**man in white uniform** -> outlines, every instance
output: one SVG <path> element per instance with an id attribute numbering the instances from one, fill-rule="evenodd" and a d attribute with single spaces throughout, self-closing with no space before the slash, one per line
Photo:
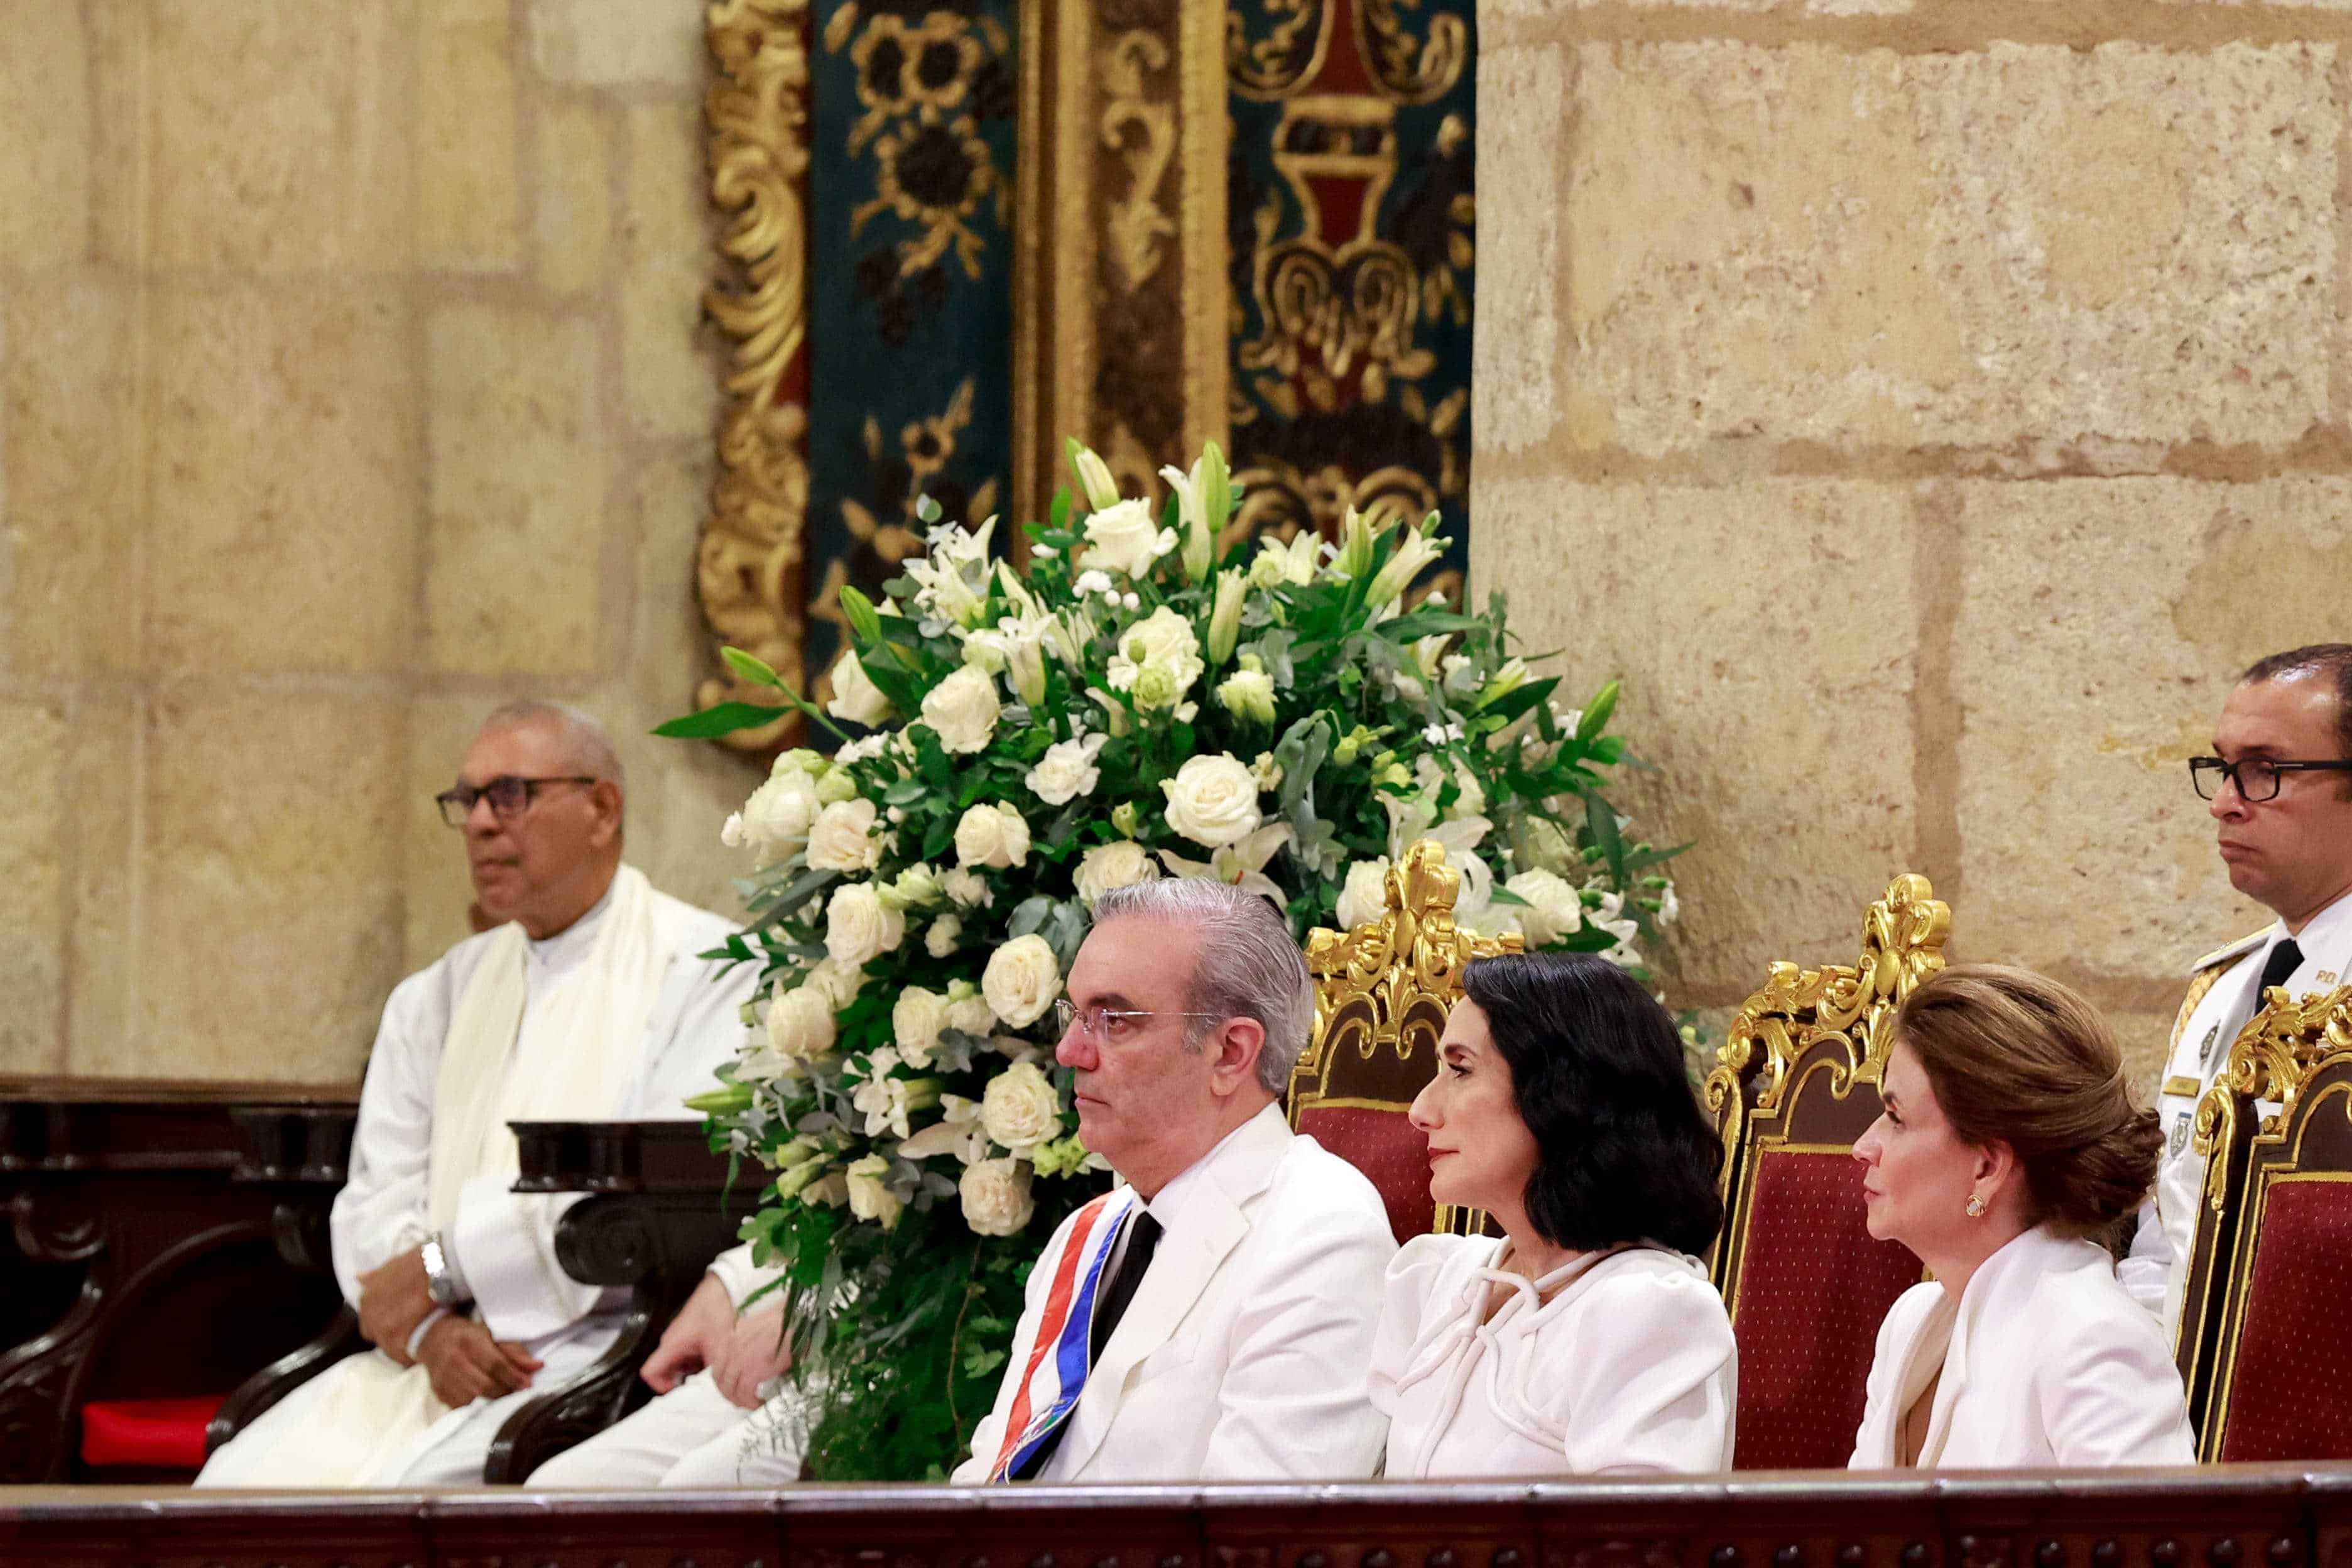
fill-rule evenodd
<path id="1" fill-rule="evenodd" d="M 348 1183 L 331 1213 L 332 1259 L 339 1282 L 374 1349 L 345 1359 L 299 1388 L 210 1458 L 201 1486 L 405 1486 L 478 1483 L 493 1436 L 520 1404 L 584 1370 L 616 1336 L 623 1297 L 569 1279 L 553 1256 L 555 1226 L 573 1198 L 513 1194 L 518 1153 L 509 1121 L 683 1117 L 681 1100 L 706 1088 L 741 1042 L 740 1010 L 756 976 L 697 958 L 726 939 L 732 922 L 657 892 L 623 858 L 624 779 L 611 740 L 587 715 L 558 705 L 519 701 L 494 711 L 468 748 L 456 787 L 438 797 L 446 820 L 462 830 L 478 907 L 499 923 L 396 986 L 386 1005 L 362 1092 Z"/>
<path id="2" fill-rule="evenodd" d="M 2275 912 L 2274 924 L 2200 959 L 2176 1022 L 2158 1100 L 2168 1142 L 2155 1190 L 2142 1208 L 2130 1254 L 2118 1267 L 2118 1277 L 2139 1301 L 2159 1316 L 2168 1334 L 2177 1331 L 2204 1164 L 2190 1144 L 2196 1104 L 2225 1067 L 2231 1044 L 2274 985 L 2296 995 L 2326 992 L 2352 981 L 2352 644 L 2305 647 L 2263 659 L 2248 669 L 2223 706 L 2210 757 L 2191 760 L 2193 775 L 2217 825 L 2220 852 L 2234 887 Z"/>

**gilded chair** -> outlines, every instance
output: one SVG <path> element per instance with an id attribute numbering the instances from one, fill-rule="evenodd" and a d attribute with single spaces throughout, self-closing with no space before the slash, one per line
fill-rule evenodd
<path id="1" fill-rule="evenodd" d="M 1843 1467 L 1851 1456 L 1879 1324 L 1899 1294 L 1923 1278 L 1920 1264 L 1905 1247 L 1869 1237 L 1853 1142 L 1881 1113 L 1880 1089 L 1896 1008 L 1919 984 L 1942 968 L 1951 914 L 1923 876 L 1904 875 L 1864 914 L 1859 963 L 1811 970 L 1780 962 L 1734 1019 L 1702 1094 L 1722 1138 L 1725 1226 L 1708 1262 L 1731 1315 L 1740 1359 L 1735 1464 L 1739 1469 Z"/>
<path id="2" fill-rule="evenodd" d="M 1381 1194 L 1399 1242 L 1439 1228 L 1474 1234 L 1485 1221 L 1475 1211 L 1440 1210 L 1428 1194 L 1427 1141 L 1408 1121 L 1411 1102 L 1437 1072 L 1438 1045 L 1450 1006 L 1463 994 L 1462 973 L 1471 959 L 1523 951 L 1521 936 L 1475 937 L 1456 928 L 1453 914 L 1461 879 L 1438 844 L 1424 840 L 1412 845 L 1384 879 L 1384 909 L 1378 918 L 1343 932 L 1320 928 L 1309 933 L 1306 961 L 1316 992 L 1313 1034 L 1291 1078 L 1286 1103 L 1291 1126 L 1362 1170 Z"/>
<path id="3" fill-rule="evenodd" d="M 2276 987 L 2234 1042 L 2221 1076 L 2199 1105 L 2193 1128 L 2195 1146 L 2208 1160 L 2198 1225 L 2189 1257 L 2178 1350 L 2203 1461 L 2352 1459 L 2352 985 L 2326 994 L 2296 999 Z"/>

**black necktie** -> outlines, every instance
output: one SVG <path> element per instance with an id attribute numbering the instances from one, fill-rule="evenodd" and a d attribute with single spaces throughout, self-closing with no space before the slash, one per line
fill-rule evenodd
<path id="1" fill-rule="evenodd" d="M 1090 1373 L 1128 1309 L 1150 1265 L 1164 1227 L 1146 1210 L 1139 1211 L 1131 1222 L 1121 1261 L 1104 1289 L 1104 1295 L 1095 1315 L 1088 1348 L 1088 1366 Z M 1070 1424 L 1066 1414 L 1034 1452 L 1009 1478 L 1018 1482 L 1034 1479 L 1057 1449 Z"/>
<path id="2" fill-rule="evenodd" d="M 2284 984 L 2290 975 L 2302 965 L 2304 956 L 2294 940 L 2289 938 L 2279 942 L 2272 951 L 2264 965 L 2260 983 L 2263 991 Z"/>

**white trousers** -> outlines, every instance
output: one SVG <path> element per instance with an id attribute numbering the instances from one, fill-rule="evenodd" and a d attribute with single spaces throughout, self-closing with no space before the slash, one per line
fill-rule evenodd
<path id="1" fill-rule="evenodd" d="M 595 1315 L 525 1347 L 544 1363 L 529 1388 L 494 1400 L 478 1400 L 441 1418 L 419 1442 L 387 1457 L 378 1468 L 355 1479 L 285 1473 L 268 1456 L 280 1450 L 278 1438 L 317 1419 L 339 1369 L 331 1367 L 298 1388 L 210 1457 L 193 1484 L 208 1488 L 272 1489 L 310 1486 L 389 1488 L 480 1485 L 491 1445 L 507 1419 L 525 1404 L 586 1370 L 618 1335 L 618 1319 Z M 359 1355 L 380 1357 L 383 1352 L 370 1349 Z"/>
<path id="2" fill-rule="evenodd" d="M 758 1409 L 746 1411 L 726 1400 L 707 1373 L 698 1373 L 608 1430 L 552 1458 L 527 1479 L 534 1489 L 774 1488 L 797 1480 L 803 1455 L 803 1434 L 790 1414 L 791 1394 L 782 1394 Z"/>

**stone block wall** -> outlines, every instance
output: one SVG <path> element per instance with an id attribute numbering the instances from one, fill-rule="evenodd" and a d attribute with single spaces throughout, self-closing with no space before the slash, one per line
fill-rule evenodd
<path id="1" fill-rule="evenodd" d="M 0 1071 L 351 1081 L 390 984 L 463 934 L 468 896 L 459 845 L 431 806 L 479 715 L 509 695 L 544 693 L 583 703 L 615 729 L 631 772 L 631 855 L 669 890 L 732 911 L 717 826 L 754 776 L 740 759 L 644 733 L 687 705 L 707 654 L 690 583 L 719 389 L 697 299 L 711 270 L 699 124 L 702 5 L 671 0 L 0 0 Z"/>
<path id="2" fill-rule="evenodd" d="M 1481 7 L 1481 94 L 1479 159 L 1482 203 L 1471 575 L 1517 584 L 1515 616 L 1534 648 L 1559 648 L 1572 687 L 1624 678 L 1623 728 L 1659 772 L 1623 790 L 1645 837 L 1699 843 L 1679 866 L 1685 916 L 1672 999 L 1707 1009 L 1734 1006 L 1777 957 L 1819 962 L 1853 952 L 1860 908 L 1900 869 L 1924 871 L 1956 909 L 1955 957 L 2027 963 L 2079 986 L 2107 1010 L 2150 1073 L 2190 961 L 2269 918 L 2230 889 L 2186 773 L 2237 669 L 2263 652 L 2352 633 L 2352 390 L 2346 371 L 2352 5 L 2097 0 L 1491 0 Z"/>

